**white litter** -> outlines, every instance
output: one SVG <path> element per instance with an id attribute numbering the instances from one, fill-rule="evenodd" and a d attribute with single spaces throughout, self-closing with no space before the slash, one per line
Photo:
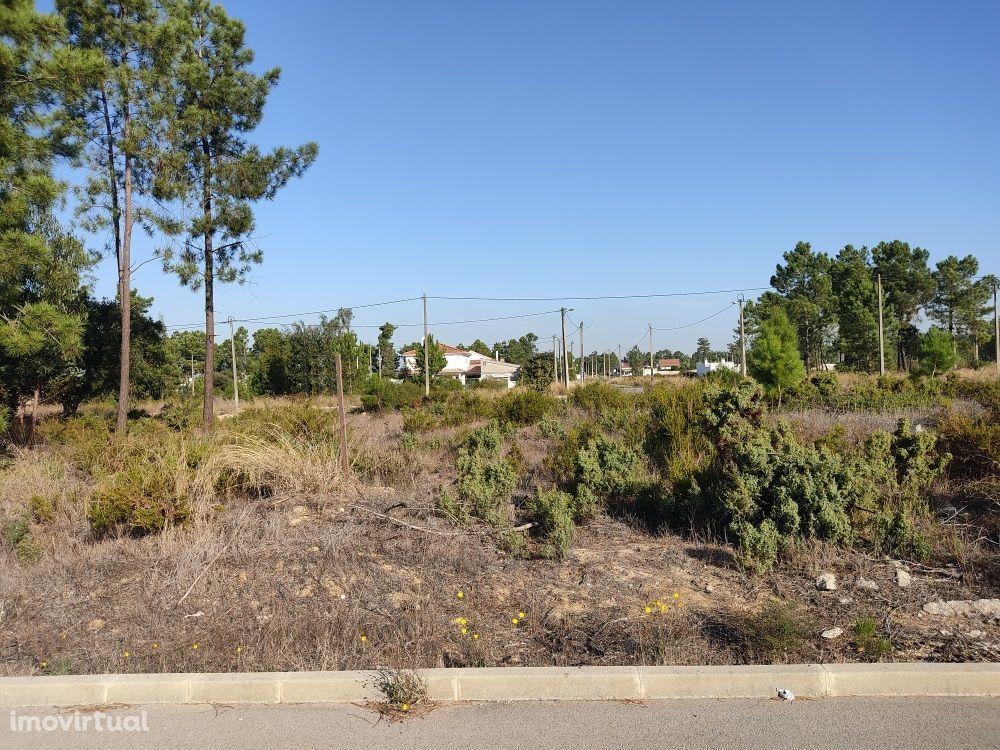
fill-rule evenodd
<path id="1" fill-rule="evenodd" d="M 795 700 L 795 696 L 793 692 L 787 689 L 781 688 L 777 692 L 779 698 L 786 701 L 791 701 Z"/>

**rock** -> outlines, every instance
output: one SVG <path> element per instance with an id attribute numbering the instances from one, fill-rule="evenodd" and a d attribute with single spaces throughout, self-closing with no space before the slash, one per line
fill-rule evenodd
<path id="1" fill-rule="evenodd" d="M 714 591 L 714 587 L 711 583 L 707 583 L 704 587 L 704 591 L 707 593 L 713 593 Z"/>
<path id="2" fill-rule="evenodd" d="M 844 632 L 842 628 L 838 627 L 834 627 L 823 631 L 820 636 L 825 639 L 834 639 L 840 637 Z"/>
<path id="3" fill-rule="evenodd" d="M 852 604 L 854 600 L 850 597 L 838 597 L 838 603 L 842 605 L 847 605 Z"/>
<path id="4" fill-rule="evenodd" d="M 822 572 L 816 580 L 815 584 L 817 589 L 821 591 L 836 591 L 838 587 L 835 575 L 830 572 Z"/>
<path id="5" fill-rule="evenodd" d="M 100 630 L 105 626 L 106 622 L 105 620 L 99 618 L 95 618 L 88 623 L 87 628 L 87 632 L 96 632 Z"/>
<path id="6" fill-rule="evenodd" d="M 975 638 L 980 638 L 985 635 L 984 631 L 976 629 L 977 630 L 971 630 L 964 634 L 966 637 Z"/>
<path id="7" fill-rule="evenodd" d="M 896 571 L 896 581 L 899 587 L 904 588 L 910 587 L 912 580 L 911 574 L 903 568 L 898 568 Z"/>
<path id="8" fill-rule="evenodd" d="M 1000 617 L 1000 599 L 979 599 L 977 600 L 959 600 L 930 602 L 922 606 L 923 612 L 933 615 L 942 616 L 965 616 L 970 617 L 979 615 L 990 617 Z"/>
<path id="9" fill-rule="evenodd" d="M 856 584 L 857 588 L 865 590 L 875 591 L 879 590 L 879 585 L 875 581 L 867 579 L 863 577 L 859 577 Z"/>
<path id="10" fill-rule="evenodd" d="M 777 692 L 779 698 L 786 701 L 795 701 L 795 695 L 792 691 L 785 688 L 780 688 Z"/>

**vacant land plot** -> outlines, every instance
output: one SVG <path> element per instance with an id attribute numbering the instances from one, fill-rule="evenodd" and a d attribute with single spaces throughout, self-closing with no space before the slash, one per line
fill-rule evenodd
<path id="1" fill-rule="evenodd" d="M 195 427 L 198 405 L 179 402 L 149 409 L 118 439 L 99 408 L 69 419 L 53 415 L 41 422 L 34 446 L 10 444 L 0 475 L 0 651 L 5 674 L 324 669 L 421 666 L 752 663 L 847 660 L 1000 660 L 1000 584 L 1000 442 L 997 381 L 833 381 L 825 376 L 789 396 L 777 412 L 753 384 L 736 379 L 662 384 L 629 394 L 598 383 L 573 390 L 568 398 L 518 389 L 510 393 L 436 388 L 431 400 L 395 399 L 390 385 L 364 398 L 349 415 L 350 476 L 339 471 L 336 411 L 320 401 L 257 402 L 205 434 Z"/>

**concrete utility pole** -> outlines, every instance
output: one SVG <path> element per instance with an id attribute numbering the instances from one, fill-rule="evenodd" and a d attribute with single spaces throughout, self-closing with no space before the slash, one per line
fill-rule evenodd
<path id="1" fill-rule="evenodd" d="M 426 292 L 423 296 L 423 332 L 424 366 L 425 396 L 429 397 L 430 383 L 429 363 L 428 330 L 427 301 Z"/>
<path id="2" fill-rule="evenodd" d="M 569 375 L 568 356 L 566 332 L 566 313 L 568 312 L 567 308 L 562 307 L 561 310 L 562 347 L 564 384 L 567 390 L 569 389 Z"/>
<path id="3" fill-rule="evenodd" d="M 236 353 L 234 332 L 233 325 L 234 320 L 230 317 L 228 321 L 230 330 L 230 336 L 232 363 L 234 395 L 234 411 L 239 412 L 239 397 L 238 374 L 236 358 Z"/>
<path id="4" fill-rule="evenodd" d="M 580 338 L 580 353 L 581 369 L 580 373 L 581 377 L 581 381 L 585 380 L 586 373 L 584 341 L 584 326 L 582 322 L 579 324 Z"/>
<path id="5" fill-rule="evenodd" d="M 885 375 L 884 329 L 883 324 L 883 292 L 881 278 L 881 274 L 878 274 L 877 279 L 878 303 L 878 323 L 879 345 L 879 371 L 881 376 Z"/>
<path id="6" fill-rule="evenodd" d="M 653 359 L 653 338 L 652 340 L 653 329 L 651 323 L 649 325 L 649 348 L 650 366 L 651 372 L 650 374 L 651 382 L 654 376 Z"/>
<path id="7" fill-rule="evenodd" d="M 739 307 L 739 332 L 741 352 L 741 375 L 745 378 L 747 375 L 746 352 L 744 321 L 744 298 L 741 294 L 738 299 Z"/>

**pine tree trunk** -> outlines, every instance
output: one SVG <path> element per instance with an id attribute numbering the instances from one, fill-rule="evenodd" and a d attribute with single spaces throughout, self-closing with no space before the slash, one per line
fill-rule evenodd
<path id="1" fill-rule="evenodd" d="M 131 323 L 130 248 L 132 233 L 133 213 L 132 198 L 132 167 L 131 158 L 126 154 L 124 162 L 123 186 L 124 198 L 124 222 L 119 260 L 119 297 L 121 316 L 121 349 L 119 384 L 119 396 L 116 417 L 116 430 L 120 433 L 125 432 L 129 408 L 130 386 L 130 335 Z"/>
<path id="2" fill-rule="evenodd" d="M 204 408 L 203 415 L 205 427 L 210 427 L 214 420 L 214 343 L 215 339 L 214 324 L 214 259 L 212 219 L 211 176 L 211 158 L 209 143 L 203 139 L 202 146 L 204 161 L 202 176 L 203 202 L 203 211 L 205 227 L 204 234 L 204 277 L 205 299 L 206 345 L 204 388 Z"/>

